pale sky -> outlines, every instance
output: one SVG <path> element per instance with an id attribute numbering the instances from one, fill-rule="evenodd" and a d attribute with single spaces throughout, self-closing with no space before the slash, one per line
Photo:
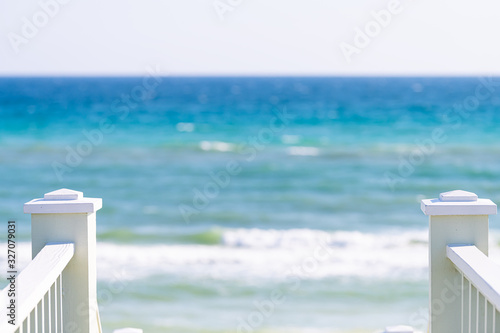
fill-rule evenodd
<path id="1" fill-rule="evenodd" d="M 474 1 L 456 0 L 245 0 L 0 0 L 0 75 L 145 75 L 148 67 L 157 68 L 162 75 L 500 75 L 500 2 L 491 0 Z M 379 24 L 375 18 L 374 12 L 379 13 Z"/>

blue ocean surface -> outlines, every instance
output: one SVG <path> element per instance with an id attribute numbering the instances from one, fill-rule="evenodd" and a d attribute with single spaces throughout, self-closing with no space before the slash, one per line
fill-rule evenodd
<path id="1" fill-rule="evenodd" d="M 25 266 L 30 260 L 30 216 L 23 214 L 23 203 L 56 189 L 68 188 L 84 192 L 85 196 L 103 198 L 103 207 L 97 214 L 98 299 L 104 331 L 125 327 L 140 327 L 146 332 L 256 332 L 263 333 L 324 332 L 374 332 L 389 325 L 406 324 L 426 332 L 428 295 L 427 218 L 420 210 L 420 199 L 436 197 L 442 192 L 461 188 L 500 203 L 500 78 L 483 77 L 457 78 L 211 78 L 143 77 L 131 78 L 0 78 L 0 220 L 5 221 L 5 232 L 0 234 L 0 248 L 6 249 L 7 220 L 16 220 L 20 263 Z M 500 259 L 499 217 L 490 217 L 491 257 Z M 0 251 L 0 267 L 6 267 L 6 251 Z"/>

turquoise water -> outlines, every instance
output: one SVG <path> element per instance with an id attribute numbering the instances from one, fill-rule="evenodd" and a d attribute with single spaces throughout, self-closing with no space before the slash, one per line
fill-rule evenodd
<path id="1" fill-rule="evenodd" d="M 25 263 L 29 259 L 30 218 L 22 213 L 23 203 L 60 187 L 83 191 L 86 196 L 103 198 L 104 206 L 98 215 L 98 281 L 101 318 L 105 331 L 127 326 L 140 327 L 147 332 L 372 332 L 392 324 L 409 324 L 424 331 L 427 301 L 427 219 L 420 211 L 420 200 L 453 189 L 468 190 L 500 202 L 500 113 L 499 78 L 166 78 L 0 78 L 0 217 L 18 220 L 19 252 Z M 500 253 L 497 216 L 491 218 L 493 256 Z M 0 254 L 0 265 L 5 266 L 5 254 Z"/>

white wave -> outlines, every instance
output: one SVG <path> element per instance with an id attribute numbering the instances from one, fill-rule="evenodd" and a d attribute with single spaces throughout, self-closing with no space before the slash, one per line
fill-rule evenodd
<path id="1" fill-rule="evenodd" d="M 319 149 L 315 147 L 297 146 L 287 147 L 287 152 L 289 155 L 296 156 L 315 156 L 319 155 Z"/>
<path id="2" fill-rule="evenodd" d="M 289 248 L 294 247 L 313 246 L 328 239 L 329 233 L 320 230 L 300 229 L 278 230 L 270 229 L 266 230 L 254 228 L 252 229 L 234 229 L 224 231 L 222 238 L 223 244 L 227 246 L 236 247 L 265 248 L 273 248 L 284 247 Z"/>
<path id="3" fill-rule="evenodd" d="M 155 275 L 183 276 L 207 279 L 234 280 L 250 280 L 263 279 L 284 280 L 294 275 L 304 279 L 320 279 L 330 277 L 344 277 L 406 279 L 424 279 L 427 273 L 427 244 L 425 231 L 385 234 L 372 234 L 345 231 L 329 233 L 318 230 L 301 229 L 283 230 L 239 229 L 223 232 L 223 244 L 215 246 L 197 245 L 120 245 L 108 243 L 98 243 L 98 259 L 99 275 L 101 279 L 113 279 L 113 273 L 120 272 L 122 278 L 137 279 Z"/>
<path id="4" fill-rule="evenodd" d="M 428 251 L 427 230 L 418 230 L 399 232 L 364 233 L 356 231 L 345 231 L 329 232 L 307 229 L 272 230 L 254 229 L 234 229 L 223 231 L 221 245 L 166 244 L 128 245 L 105 242 L 98 242 L 97 253 L 98 279 L 106 281 L 133 280 L 155 276 L 225 280 L 245 280 L 253 283 L 261 279 L 281 281 L 294 276 L 304 279 L 320 279 L 332 277 L 344 278 L 422 280 L 427 278 L 428 270 Z M 490 257 L 496 262 L 500 262 L 500 233 L 492 231 L 490 242 Z M 31 251 L 29 243 L 19 243 L 17 248 L 19 260 L 18 268 L 21 269 L 30 261 Z M 6 267 L 6 254 L 0 251 L 0 267 Z M 6 243 L 0 243 L 0 248 L 5 247 Z"/>
<path id="5" fill-rule="evenodd" d="M 200 148 L 205 151 L 218 151 L 223 152 L 234 151 L 236 147 L 234 144 L 218 141 L 201 141 L 200 144 Z"/>

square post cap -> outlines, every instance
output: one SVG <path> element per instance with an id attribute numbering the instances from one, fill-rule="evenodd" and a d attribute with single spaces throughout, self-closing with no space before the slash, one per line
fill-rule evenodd
<path id="1" fill-rule="evenodd" d="M 46 193 L 43 198 L 35 199 L 24 204 L 24 213 L 48 214 L 55 213 L 93 213 L 102 208 L 102 199 L 98 198 L 85 198 L 82 192 L 66 189 L 61 189 L 52 192 Z"/>
<path id="2" fill-rule="evenodd" d="M 425 199 L 421 201 L 421 209 L 425 215 L 429 215 L 433 216 L 440 215 L 493 215 L 497 214 L 497 205 L 489 199 L 478 199 L 478 197 L 475 193 L 459 190 L 441 193 L 438 199 Z"/>

